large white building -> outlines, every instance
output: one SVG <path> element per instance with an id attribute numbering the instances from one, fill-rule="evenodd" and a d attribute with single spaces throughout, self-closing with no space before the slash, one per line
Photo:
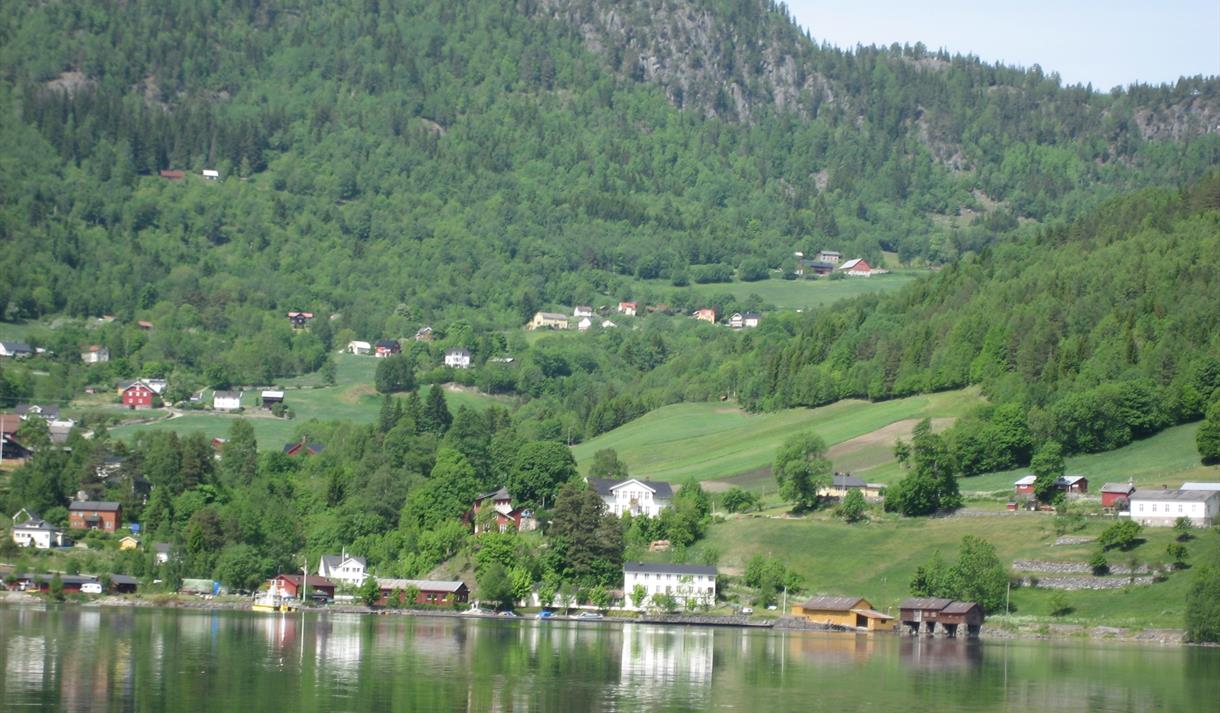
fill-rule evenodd
<path id="1" fill-rule="evenodd" d="M 661 594 L 671 596 L 680 608 L 686 608 L 690 602 L 697 606 L 712 606 L 715 602 L 717 569 L 713 566 L 651 563 L 626 563 L 624 567 L 624 593 L 627 600 L 623 603 L 638 610 L 657 605 L 653 597 Z M 643 602 L 634 601 L 634 593 L 637 585 L 642 586 L 647 596 Z"/>
<path id="2" fill-rule="evenodd" d="M 29 518 L 11 528 L 11 537 L 13 542 L 22 547 L 32 547 L 36 549 L 49 549 L 53 547 L 63 547 L 65 543 L 62 530 L 51 525 L 35 515 L 23 510 L 18 515 L 26 514 Z"/>
<path id="3" fill-rule="evenodd" d="M 1181 490 L 1141 489 L 1135 491 L 1129 498 L 1129 510 L 1121 514 L 1127 515 L 1140 524 L 1150 526 L 1173 526 L 1179 517 L 1187 517 L 1197 527 L 1209 527 L 1220 518 L 1220 490 Z"/>
<path id="4" fill-rule="evenodd" d="M 330 579 L 333 583 L 359 587 L 367 579 L 366 560 L 361 557 L 347 556 L 345 553 L 339 556 L 325 555 L 320 559 L 318 575 Z"/>
<path id="5" fill-rule="evenodd" d="M 588 482 L 602 498 L 610 512 L 620 517 L 626 514 L 636 516 L 643 515 L 655 517 L 672 504 L 673 492 L 671 484 L 663 482 L 643 481 L 635 479 L 620 480 L 593 478 L 589 478 Z"/>
<path id="6" fill-rule="evenodd" d="M 448 367 L 465 369 L 470 367 L 471 363 L 471 353 L 467 350 L 463 348 L 451 348 L 445 351 L 444 360 L 444 365 Z"/>

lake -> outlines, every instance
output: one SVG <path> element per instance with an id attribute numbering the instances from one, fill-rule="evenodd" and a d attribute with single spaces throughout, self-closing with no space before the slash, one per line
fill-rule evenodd
<path id="1" fill-rule="evenodd" d="M 317 614 L 273 615 L 245 611 L 53 607 L 0 607 L 0 709 L 38 711 L 274 711 L 286 713 L 322 711 L 782 711 L 1206 711 L 1214 713 L 1220 700 L 1220 649 L 1161 647 L 1082 641 L 993 641 L 913 640 L 906 637 L 585 622 Z"/>

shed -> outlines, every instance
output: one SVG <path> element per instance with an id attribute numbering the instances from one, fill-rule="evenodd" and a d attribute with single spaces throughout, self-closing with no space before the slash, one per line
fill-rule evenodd
<path id="1" fill-rule="evenodd" d="M 1135 485 L 1129 483 L 1104 483 L 1101 489 L 1101 503 L 1103 507 L 1108 508 L 1121 507 L 1126 505 L 1132 495 L 1135 491 Z"/>
<path id="2" fill-rule="evenodd" d="M 817 596 L 793 607 L 791 614 L 811 622 L 846 628 L 863 629 L 870 631 L 892 630 L 894 617 L 876 611 L 864 597 Z"/>
<path id="3" fill-rule="evenodd" d="M 937 615 L 937 622 L 945 628 L 947 636 L 955 637 L 959 626 L 966 625 L 969 637 L 977 636 L 984 620 L 984 614 L 980 605 L 974 602 L 968 602 L 954 601 L 942 609 Z"/>
<path id="4" fill-rule="evenodd" d="M 946 598 L 924 597 L 926 598 L 910 598 L 899 603 L 900 617 L 902 624 L 910 628 L 913 633 L 918 633 L 921 624 L 926 626 L 926 630 L 930 633 L 934 632 L 939 613 L 953 601 Z"/>
<path id="5" fill-rule="evenodd" d="M 292 597 L 300 597 L 302 593 L 302 575 L 296 574 L 279 574 L 273 581 Z M 335 586 L 329 579 L 315 575 L 309 575 L 305 581 L 305 588 L 310 592 L 319 592 L 325 594 L 328 598 L 333 598 L 335 593 Z"/>

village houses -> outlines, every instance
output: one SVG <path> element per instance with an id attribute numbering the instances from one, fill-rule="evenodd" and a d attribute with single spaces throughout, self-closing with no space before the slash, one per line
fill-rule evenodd
<path id="1" fill-rule="evenodd" d="M 110 361 L 110 352 L 108 348 L 100 345 L 90 345 L 81 350 L 81 358 L 84 363 L 88 364 L 105 363 Z"/>
<path id="2" fill-rule="evenodd" d="M 28 511 L 23 508 L 11 518 L 14 524 L 11 530 L 11 538 L 19 547 L 31 547 L 35 549 L 49 549 L 53 547 L 63 547 L 66 543 L 62 530 L 48 523 L 34 513 Z"/>
<path id="3" fill-rule="evenodd" d="M 376 342 L 374 346 L 374 356 L 377 358 L 387 358 L 401 353 L 401 344 L 396 340 L 391 340 L 383 339 Z"/>
<path id="4" fill-rule="evenodd" d="M 344 552 L 340 555 L 323 555 L 319 562 L 318 575 L 344 586 L 357 587 L 361 585 L 368 576 L 366 560 L 362 557 L 349 556 Z"/>
<path id="5" fill-rule="evenodd" d="M 473 524 L 475 535 L 490 529 L 499 532 L 505 532 L 511 527 L 520 532 L 532 531 L 536 529 L 537 523 L 532 510 L 514 507 L 512 496 L 504 486 L 494 491 L 480 495 L 473 501 L 472 506 L 464 518 L 468 524 Z M 486 515 L 489 507 L 494 514 L 491 516 Z"/>
<path id="6" fill-rule="evenodd" d="M 638 309 L 638 303 L 633 301 L 623 301 L 618 304 L 617 309 L 618 313 L 628 316 L 636 316 Z"/>
<path id="7" fill-rule="evenodd" d="M 99 530 L 112 533 L 118 530 L 121 523 L 121 504 L 117 502 L 105 501 L 85 501 L 79 500 L 71 502 L 68 509 L 70 529 Z"/>

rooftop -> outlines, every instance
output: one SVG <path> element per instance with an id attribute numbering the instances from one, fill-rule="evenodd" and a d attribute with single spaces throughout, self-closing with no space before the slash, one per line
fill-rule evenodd
<path id="1" fill-rule="evenodd" d="M 976 602 L 968 602 L 954 601 L 942 609 L 942 613 L 949 614 L 964 614 L 979 606 Z"/>
<path id="2" fill-rule="evenodd" d="M 651 490 L 657 498 L 673 498 L 673 490 L 671 484 L 666 482 L 641 480 L 633 478 L 622 480 L 595 478 L 588 478 L 587 482 L 603 497 L 612 495 L 614 490 L 628 483 L 636 482 Z"/>
<path id="3" fill-rule="evenodd" d="M 899 604 L 899 609 L 915 609 L 940 611 L 953 602 L 946 598 L 925 597 L 927 598 L 908 598 Z"/>
<path id="4" fill-rule="evenodd" d="M 849 611 L 855 608 L 863 601 L 867 606 L 867 601 L 860 597 L 824 596 L 816 596 L 802 603 L 802 608 L 808 610 L 841 611 Z"/>
<path id="5" fill-rule="evenodd" d="M 466 585 L 463 581 L 433 580 L 393 579 L 379 578 L 376 580 L 380 589 L 399 589 L 404 590 L 413 587 L 423 592 L 434 592 L 438 591 L 449 592 L 456 592 Z"/>
<path id="6" fill-rule="evenodd" d="M 120 507 L 120 503 L 107 501 L 75 501 L 69 504 L 69 511 L 81 511 L 85 510 L 92 511 L 118 511 Z"/>
<path id="7" fill-rule="evenodd" d="M 660 573 L 686 575 L 708 575 L 715 576 L 719 573 L 715 566 L 681 564 L 649 563 L 635 562 L 624 564 L 624 572 L 647 573 Z"/>
<path id="8" fill-rule="evenodd" d="M 1217 496 L 1220 492 L 1215 490 L 1173 490 L 1150 489 L 1146 490 L 1137 490 L 1130 496 L 1129 501 L 1133 502 L 1146 501 L 1159 501 L 1205 502 Z"/>

